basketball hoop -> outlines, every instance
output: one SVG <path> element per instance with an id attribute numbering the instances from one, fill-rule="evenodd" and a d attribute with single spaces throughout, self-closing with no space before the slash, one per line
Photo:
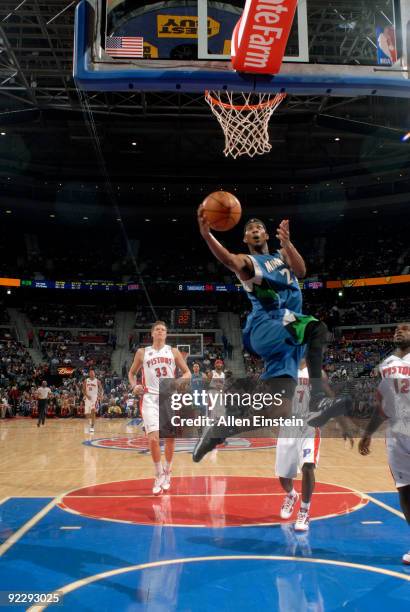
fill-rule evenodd
<path id="1" fill-rule="evenodd" d="M 225 145 L 224 154 L 236 158 L 242 155 L 247 155 L 251 157 L 269 152 L 272 147 L 269 141 L 268 125 L 270 118 L 285 98 L 287 94 L 247 93 L 235 93 L 227 91 L 205 91 L 205 99 L 222 127 L 225 137 Z"/>

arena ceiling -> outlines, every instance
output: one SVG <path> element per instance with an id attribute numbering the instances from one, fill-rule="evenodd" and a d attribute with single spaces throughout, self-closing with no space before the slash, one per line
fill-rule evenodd
<path id="1" fill-rule="evenodd" d="M 343 98 L 291 96 L 281 107 L 271 123 L 272 152 L 256 159 L 227 160 L 222 155 L 223 137 L 202 96 L 173 93 L 134 93 L 89 93 L 88 98 L 98 133 L 103 157 L 112 183 L 127 192 L 137 184 L 141 191 L 170 186 L 181 189 L 181 198 L 187 184 L 206 190 L 208 185 L 244 184 L 269 188 L 285 197 L 292 189 L 300 193 L 316 184 L 340 191 L 375 185 L 381 188 L 376 197 L 404 200 L 410 190 L 409 175 L 410 143 L 403 143 L 400 138 L 410 129 L 409 100 L 386 98 Z M 39 197 L 39 188 L 75 190 L 103 181 L 101 166 L 72 76 L 73 26 L 76 0 L 0 0 L 0 178 L 4 195 Z M 357 10 L 361 0 L 344 0 L 343 5 Z"/>

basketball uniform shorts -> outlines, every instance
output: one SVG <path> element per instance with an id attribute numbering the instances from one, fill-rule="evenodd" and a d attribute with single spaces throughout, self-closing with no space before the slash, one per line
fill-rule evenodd
<path id="1" fill-rule="evenodd" d="M 397 488 L 410 485 L 410 436 L 401 435 L 393 436 L 391 433 L 387 435 L 386 444 L 389 466 Z"/>
<path id="2" fill-rule="evenodd" d="M 147 434 L 155 431 L 159 431 L 159 394 L 145 393 L 143 396 L 141 406 L 141 410 L 145 431 Z"/>
<path id="3" fill-rule="evenodd" d="M 96 399 L 92 399 L 90 400 L 87 398 L 85 398 L 84 401 L 84 414 L 90 414 L 92 410 L 94 410 L 96 409 L 97 401 Z"/>
<path id="4" fill-rule="evenodd" d="M 299 432 L 295 432 L 296 436 L 292 438 L 287 436 L 289 432 L 281 436 L 280 434 L 277 442 L 275 472 L 278 477 L 287 478 L 295 478 L 301 470 L 303 464 L 308 463 L 318 464 L 320 447 L 320 430 L 312 427 L 300 428 Z"/>
<path id="5" fill-rule="evenodd" d="M 307 325 L 311 322 L 318 320 L 311 316 L 295 313 L 286 309 L 269 312 L 262 311 L 249 316 L 243 332 L 243 340 L 245 348 L 252 353 L 257 355 L 263 359 L 265 367 L 260 378 L 265 379 L 287 376 L 297 379 L 298 366 L 305 350 L 305 333 Z"/>

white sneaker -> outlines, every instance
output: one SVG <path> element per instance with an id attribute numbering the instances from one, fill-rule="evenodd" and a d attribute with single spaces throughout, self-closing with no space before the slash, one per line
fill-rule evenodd
<path id="1" fill-rule="evenodd" d="M 306 510 L 300 509 L 298 513 L 294 528 L 296 532 L 297 531 L 305 532 L 309 530 L 309 514 L 308 510 Z"/>
<path id="2" fill-rule="evenodd" d="M 410 550 L 409 552 L 403 555 L 402 560 L 404 564 L 409 565 L 410 565 Z"/>
<path id="3" fill-rule="evenodd" d="M 167 491 L 170 489 L 171 483 L 171 472 L 169 471 L 164 471 L 163 478 L 162 487 L 163 491 Z"/>
<path id="4" fill-rule="evenodd" d="M 89 426 L 91 427 L 89 427 L 89 431 L 90 435 L 92 433 L 94 433 L 94 427 Z"/>
<path id="5" fill-rule="evenodd" d="M 156 477 L 153 485 L 152 492 L 155 495 L 159 495 L 162 491 L 162 486 L 164 478 L 164 473 L 163 473 Z"/>
<path id="6" fill-rule="evenodd" d="M 280 510 L 280 517 L 283 519 L 289 519 L 293 513 L 296 504 L 300 496 L 296 493 L 293 497 L 293 495 L 286 495 L 282 504 L 282 506 Z"/>

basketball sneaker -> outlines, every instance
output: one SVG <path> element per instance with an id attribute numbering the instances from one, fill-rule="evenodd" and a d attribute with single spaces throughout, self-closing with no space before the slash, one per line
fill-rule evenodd
<path id="1" fill-rule="evenodd" d="M 91 433 L 89 434 L 94 433 L 95 429 L 94 431 L 94 427 L 90 426 L 89 429 L 89 433 Z"/>
<path id="2" fill-rule="evenodd" d="M 309 530 L 309 514 L 308 510 L 306 510 L 300 509 L 297 515 L 297 518 L 294 527 L 295 531 L 305 532 Z"/>
<path id="3" fill-rule="evenodd" d="M 286 495 L 282 504 L 280 511 L 280 517 L 285 520 L 290 518 L 293 513 L 296 504 L 300 496 L 296 493 L 295 495 Z"/>
<path id="4" fill-rule="evenodd" d="M 162 491 L 162 487 L 164 479 L 164 473 L 161 473 L 160 475 L 156 477 L 153 485 L 152 492 L 155 495 L 159 495 Z"/>
<path id="5" fill-rule="evenodd" d="M 409 565 L 410 565 L 410 550 L 409 552 L 403 555 L 402 560 L 404 564 Z"/>
<path id="6" fill-rule="evenodd" d="M 307 419 L 307 425 L 314 427 L 322 427 L 331 419 L 340 416 L 347 415 L 352 406 L 352 400 L 350 396 L 346 395 L 336 398 L 331 398 L 321 394 L 317 396 L 312 397 L 309 405 L 310 413 Z"/>
<path id="7" fill-rule="evenodd" d="M 165 492 L 169 490 L 171 485 L 171 471 L 167 471 L 165 470 L 163 475 L 163 479 L 162 488 Z"/>
<path id="8" fill-rule="evenodd" d="M 213 425 L 205 428 L 201 436 L 195 446 L 192 457 L 194 462 L 200 462 L 203 457 L 208 453 L 224 442 L 226 438 L 220 438 L 212 437 L 214 428 Z"/>

